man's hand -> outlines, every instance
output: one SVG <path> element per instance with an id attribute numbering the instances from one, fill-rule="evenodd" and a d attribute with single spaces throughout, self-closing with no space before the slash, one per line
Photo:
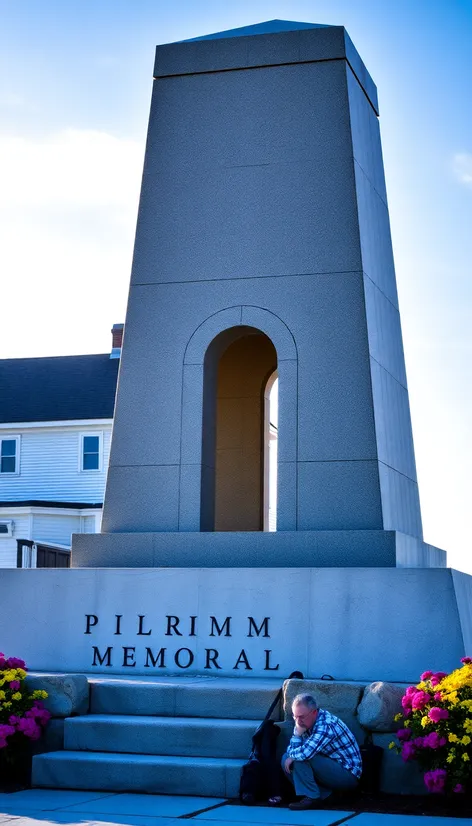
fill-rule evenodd
<path id="1" fill-rule="evenodd" d="M 294 762 L 293 758 L 289 757 L 288 756 L 284 763 L 284 771 L 288 774 L 289 774 L 291 769 L 289 768 L 291 767 L 293 762 Z"/>

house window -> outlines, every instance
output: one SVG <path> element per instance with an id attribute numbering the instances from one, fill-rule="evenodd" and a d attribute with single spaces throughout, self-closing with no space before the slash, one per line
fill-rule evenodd
<path id="1" fill-rule="evenodd" d="M 0 473 L 17 474 L 19 473 L 19 437 L 9 437 L 0 439 Z"/>
<path id="2" fill-rule="evenodd" d="M 81 434 L 80 445 L 80 470 L 85 472 L 90 471 L 99 471 L 102 467 L 102 434 L 93 433 L 95 434 Z"/>
<path id="3" fill-rule="evenodd" d="M 0 538 L 5 537 L 11 537 L 13 533 L 14 522 L 11 520 L 8 520 L 0 522 Z"/>

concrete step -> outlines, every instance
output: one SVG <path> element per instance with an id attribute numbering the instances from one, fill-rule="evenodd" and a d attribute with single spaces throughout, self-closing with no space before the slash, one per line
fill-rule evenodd
<path id="1" fill-rule="evenodd" d="M 257 722 L 252 720 L 218 720 L 207 718 L 185 718 L 174 720 L 164 717 L 157 717 L 126 715 L 103 715 L 94 714 L 66 719 L 64 730 L 64 749 L 72 751 L 80 751 L 128 753 L 207 757 L 247 758 L 251 749 L 251 741 Z"/>
<path id="2" fill-rule="evenodd" d="M 160 793 L 232 798 L 238 795 L 241 768 L 245 761 L 226 758 L 159 756 L 154 755 L 95 753 L 63 751 L 40 755 L 33 757 L 32 785 L 36 787 L 131 792 Z"/>
<path id="3" fill-rule="evenodd" d="M 126 679 L 90 679 L 90 713 L 95 714 L 107 714 L 170 717 L 195 717 L 252 720 L 262 720 L 281 685 L 281 680 L 232 678 L 165 678 L 157 679 L 152 680 Z M 280 720 L 280 708 L 272 716 Z"/>

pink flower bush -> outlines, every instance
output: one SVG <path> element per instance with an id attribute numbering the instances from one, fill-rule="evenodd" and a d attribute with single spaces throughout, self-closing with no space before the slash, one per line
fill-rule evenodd
<path id="1" fill-rule="evenodd" d="M 437 793 L 442 793 L 444 792 L 447 774 L 447 771 L 443 769 L 438 769 L 425 773 L 424 777 L 424 781 L 427 788 L 430 792 Z"/>
<path id="2" fill-rule="evenodd" d="M 29 713 L 41 726 L 45 727 L 51 716 L 49 711 L 44 708 L 44 704 L 40 701 L 35 701 L 33 708 Z M 28 712 L 26 712 L 26 716 L 28 716 Z"/>
<path id="3" fill-rule="evenodd" d="M 417 687 L 411 686 L 407 688 L 404 696 L 401 701 L 403 709 L 404 709 L 405 713 L 411 713 L 412 707 L 412 701 L 413 697 L 418 691 Z"/>
<path id="4" fill-rule="evenodd" d="M 431 699 L 431 695 L 423 691 L 417 691 L 412 697 L 411 707 L 413 711 L 424 708 Z"/>
<path id="5" fill-rule="evenodd" d="M 7 660 L 7 661 L 9 668 L 18 668 L 25 669 L 25 661 L 21 659 L 13 657 L 12 657 Z"/>
<path id="6" fill-rule="evenodd" d="M 15 733 L 15 728 L 10 725 L 0 724 L 0 748 L 5 748 L 7 744 L 6 738 Z"/>
<path id="7" fill-rule="evenodd" d="M 447 709 L 435 706 L 429 710 L 428 715 L 429 719 L 436 723 L 443 719 L 448 719 L 449 713 Z"/>
<path id="8" fill-rule="evenodd" d="M 434 687 L 440 683 L 443 678 L 447 676 L 447 672 L 440 672 L 442 671 L 434 673 L 430 679 L 431 686 Z"/>
<path id="9" fill-rule="evenodd" d="M 6 659 L 3 653 L 0 653 L 0 670 L 10 669 L 17 668 L 25 669 L 25 661 L 21 659 L 13 657 Z"/>
<path id="10" fill-rule="evenodd" d="M 430 748 L 434 750 L 446 745 L 447 740 L 444 736 L 440 736 L 437 731 L 433 731 L 427 735 L 423 738 L 423 748 Z"/>
<path id="11" fill-rule="evenodd" d="M 416 751 L 415 747 L 413 743 L 407 741 L 403 743 L 401 753 L 402 758 L 405 762 L 410 760 L 414 758 Z"/>
<path id="12" fill-rule="evenodd" d="M 32 740 L 38 740 L 41 734 L 41 729 L 35 722 L 34 718 L 29 718 L 23 717 L 19 722 L 16 730 L 23 733 L 26 736 Z"/>

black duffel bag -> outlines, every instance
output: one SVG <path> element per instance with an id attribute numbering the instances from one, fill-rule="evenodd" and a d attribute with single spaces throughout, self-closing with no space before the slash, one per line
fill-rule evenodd
<path id="1" fill-rule="evenodd" d="M 366 794 L 375 794 L 379 792 L 381 779 L 381 772 L 383 756 L 383 749 L 379 746 L 374 745 L 371 733 L 365 736 L 364 744 L 360 748 L 363 769 L 361 778 L 359 782 L 359 787 L 360 791 Z"/>
<path id="2" fill-rule="evenodd" d="M 252 750 L 248 761 L 242 769 L 239 794 L 241 802 L 247 806 L 269 798 L 279 796 L 285 798 L 293 795 L 293 788 L 283 772 L 276 755 L 277 739 L 280 733 L 280 728 L 275 721 L 270 719 L 275 708 L 282 698 L 283 689 L 281 688 L 272 702 L 264 719 L 256 729 L 252 738 Z M 289 675 L 289 679 L 303 679 L 303 673 L 296 671 Z"/>

